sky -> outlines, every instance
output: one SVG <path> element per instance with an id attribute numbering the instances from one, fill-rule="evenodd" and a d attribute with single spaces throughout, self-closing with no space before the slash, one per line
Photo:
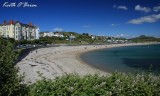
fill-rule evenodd
<path id="1" fill-rule="evenodd" d="M 31 22 L 35 25 L 39 26 L 40 30 L 43 31 L 67 31 L 81 33 L 88 33 L 94 35 L 100 35 L 111 36 L 131 38 L 134 37 L 141 35 L 160 37 L 160 0 L 0 0 L 0 23 L 3 23 L 4 20 L 8 21 L 11 20 L 17 20 L 23 23 L 27 23 Z"/>

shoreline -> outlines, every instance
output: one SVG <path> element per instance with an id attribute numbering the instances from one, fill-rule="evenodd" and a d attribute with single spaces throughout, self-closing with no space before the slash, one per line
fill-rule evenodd
<path id="1" fill-rule="evenodd" d="M 126 45 L 122 44 L 118 44 L 118 46 L 115 45 L 117 44 L 112 44 L 105 48 L 100 49 L 96 50 L 91 50 L 87 52 L 83 53 L 82 52 L 79 56 L 79 61 L 80 59 L 83 63 L 84 61 L 84 64 L 90 65 L 91 67 L 96 68 L 97 68 L 102 71 L 112 74 L 114 72 L 107 71 L 109 70 L 98 68 L 100 67 L 95 66 L 91 63 L 90 63 L 86 61 L 85 63 L 85 60 L 82 59 L 84 59 L 82 55 L 84 55 L 91 52 L 91 53 L 95 51 L 108 49 L 111 48 L 121 47 L 134 46 L 139 46 L 148 45 L 146 46 L 151 45 L 153 45 L 160 44 L 160 42 L 151 42 L 147 43 L 134 43 L 124 44 Z M 111 46 L 114 45 L 116 46 Z"/>
<path id="2" fill-rule="evenodd" d="M 17 73 L 23 75 L 21 74 L 25 73 L 24 76 L 25 76 L 24 81 L 24 83 L 34 83 L 38 80 L 41 80 L 41 78 L 38 73 L 42 73 L 42 76 L 49 79 L 54 79 L 59 76 L 63 76 L 63 75 L 75 73 L 80 75 L 81 76 L 87 75 L 90 74 L 95 74 L 97 73 L 101 75 L 109 75 L 111 74 L 107 72 L 94 67 L 89 64 L 88 64 L 82 60 L 81 60 L 80 56 L 85 53 L 91 51 L 99 50 L 107 48 L 119 47 L 124 46 L 146 45 L 153 44 L 160 44 L 160 43 L 131 43 L 127 44 L 120 44 L 102 45 L 96 45 L 70 46 L 62 46 L 56 47 L 42 48 L 35 50 L 31 53 L 30 53 L 24 58 L 19 62 L 16 65 L 16 67 L 19 67 L 19 73 Z"/>

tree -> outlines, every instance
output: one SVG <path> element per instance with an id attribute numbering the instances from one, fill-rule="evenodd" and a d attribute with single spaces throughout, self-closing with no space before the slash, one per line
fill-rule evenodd
<path id="1" fill-rule="evenodd" d="M 82 33 L 82 35 L 89 36 L 89 33 Z"/>
<path id="2" fill-rule="evenodd" d="M 19 83 L 21 79 L 18 77 L 17 73 L 18 71 L 14 66 L 15 61 L 16 57 L 15 57 L 16 55 L 14 51 L 13 52 L 13 47 L 12 42 L 11 44 L 8 40 L 0 38 L 0 96 L 11 96 L 24 95 L 22 91 L 26 91 L 22 89 L 26 89 L 25 88 L 22 84 Z"/>

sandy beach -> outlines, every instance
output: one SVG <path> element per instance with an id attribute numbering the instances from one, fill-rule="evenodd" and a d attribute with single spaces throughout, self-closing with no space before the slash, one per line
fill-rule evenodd
<path id="1" fill-rule="evenodd" d="M 16 65 L 17 68 L 19 68 L 19 74 L 24 74 L 24 83 L 33 83 L 42 78 L 39 75 L 39 73 L 46 78 L 53 79 L 57 77 L 58 76 L 67 75 L 65 74 L 75 73 L 81 75 L 79 76 L 83 76 L 89 74 L 94 74 L 98 73 L 101 75 L 109 75 L 109 73 L 105 72 L 88 65 L 79 58 L 80 54 L 82 54 L 89 51 L 97 50 L 105 48 L 109 48 L 123 46 L 143 45 L 149 43 L 141 43 L 135 44 L 137 43 L 133 43 L 129 44 L 120 44 L 102 45 L 96 45 L 78 46 L 62 46 L 56 47 L 42 48 L 35 50 L 30 53 L 24 58 L 19 62 Z"/>

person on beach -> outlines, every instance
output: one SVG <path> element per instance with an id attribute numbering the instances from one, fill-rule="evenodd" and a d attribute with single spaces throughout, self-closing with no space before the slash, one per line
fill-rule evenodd
<path id="1" fill-rule="evenodd" d="M 37 54 L 37 49 L 36 52 Z"/>

